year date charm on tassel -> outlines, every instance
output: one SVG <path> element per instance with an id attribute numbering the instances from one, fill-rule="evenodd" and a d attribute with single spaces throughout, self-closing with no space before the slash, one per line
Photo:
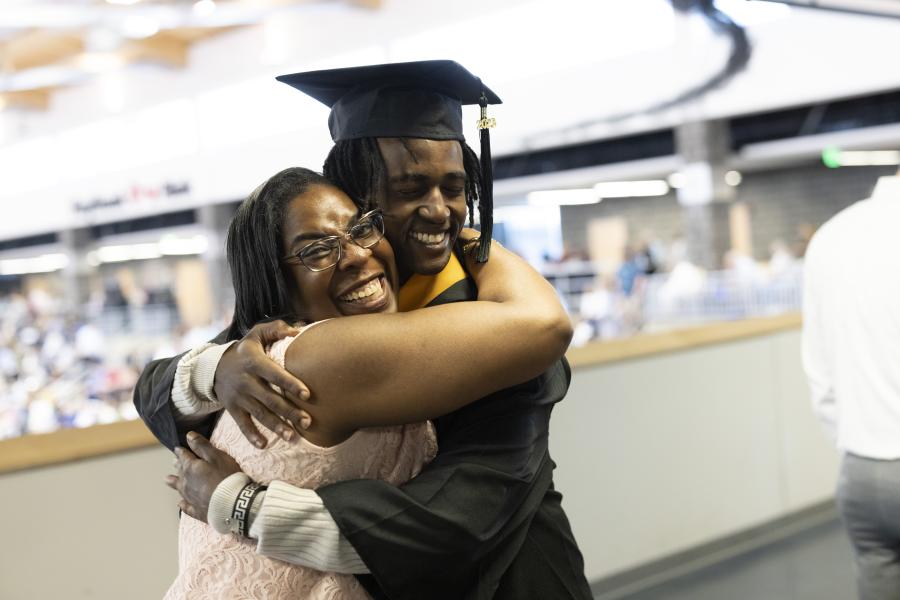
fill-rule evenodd
<path id="1" fill-rule="evenodd" d="M 486 116 L 486 109 L 482 108 L 482 117 L 477 121 L 477 127 L 479 130 L 486 129 L 496 128 L 496 118 L 490 118 Z"/>
<path id="2" fill-rule="evenodd" d="M 487 100 L 483 93 L 479 102 L 480 106 L 480 119 L 476 122 L 477 129 L 482 130 L 487 129 L 496 128 L 496 119 L 487 117 Z"/>

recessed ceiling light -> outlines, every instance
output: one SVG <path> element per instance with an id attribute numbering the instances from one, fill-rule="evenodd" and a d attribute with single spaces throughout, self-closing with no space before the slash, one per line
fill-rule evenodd
<path id="1" fill-rule="evenodd" d="M 198 0 L 193 6 L 193 14 L 198 17 L 207 17 L 214 13 L 216 9 L 216 3 L 212 0 Z"/>
<path id="2" fill-rule="evenodd" d="M 130 15 L 122 23 L 122 32 L 126 37 L 134 39 L 142 39 L 150 37 L 154 35 L 160 31 L 159 23 L 155 19 L 142 15 Z"/>
<path id="3" fill-rule="evenodd" d="M 527 196 L 528 204 L 532 206 L 549 206 L 574 205 L 597 204 L 602 198 L 592 189 L 589 188 L 585 189 L 574 189 L 546 190 L 530 192 Z"/>
<path id="4" fill-rule="evenodd" d="M 122 34 L 117 30 L 105 24 L 89 28 L 85 36 L 85 42 L 87 51 L 94 52 L 109 52 L 118 48 L 122 42 Z"/>
<path id="5" fill-rule="evenodd" d="M 620 181 L 599 183 L 594 186 L 594 190 L 603 198 L 640 197 L 661 196 L 667 194 L 670 188 L 668 182 L 661 180 L 647 180 L 643 181 Z"/>
<path id="6" fill-rule="evenodd" d="M 740 172 L 734 170 L 726 172 L 724 177 L 726 184 L 733 187 L 740 185 L 742 181 L 742 176 Z"/>
<path id="7" fill-rule="evenodd" d="M 64 254 L 60 253 L 52 253 L 29 258 L 12 259 L 0 260 L 0 275 L 18 275 L 42 273 L 57 271 L 64 268 L 68 265 L 69 261 L 68 257 Z"/>
<path id="8" fill-rule="evenodd" d="M 671 188 L 678 189 L 682 187 L 686 184 L 686 179 L 685 175 L 679 172 L 675 172 L 670 175 L 667 179 L 667 183 Z"/>

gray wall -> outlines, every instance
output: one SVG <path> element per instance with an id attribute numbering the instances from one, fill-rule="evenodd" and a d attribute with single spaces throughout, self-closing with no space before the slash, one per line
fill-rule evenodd
<path id="1" fill-rule="evenodd" d="M 790 244 L 796 240 L 798 226 L 806 222 L 817 227 L 833 215 L 853 202 L 869 196 L 878 177 L 896 173 L 896 167 L 852 167 L 829 169 L 818 163 L 775 170 L 745 173 L 742 184 L 737 188 L 737 201 L 746 202 L 750 208 L 752 224 L 754 254 L 758 260 L 768 259 L 770 242 L 780 239 Z M 656 237 L 667 243 L 684 232 L 683 215 L 673 193 L 663 197 L 607 199 L 597 205 L 569 206 L 562 207 L 561 218 L 564 243 L 571 248 L 587 248 L 587 223 L 594 218 L 624 217 L 628 223 L 630 236 L 635 241 L 644 229 L 652 229 Z"/>
<path id="2" fill-rule="evenodd" d="M 171 472 L 172 454 L 160 446 L 92 459 L 0 475 L 0 493 L 5 499 L 4 537 L 6 541 L 0 565 L 0 597 L 4 600 L 106 599 L 157 600 L 162 597 L 177 573 L 177 494 L 164 485 L 164 477 Z"/>
<path id="3" fill-rule="evenodd" d="M 800 362 L 800 331 L 791 331 L 575 370 L 568 396 L 554 409 L 549 447 L 556 464 L 555 481 L 585 559 L 586 574 L 592 582 L 758 525 L 832 498 L 838 467 L 838 456 L 812 414 L 807 386 Z"/>
<path id="4" fill-rule="evenodd" d="M 571 249 L 587 249 L 587 227 L 591 219 L 622 217 L 626 219 L 629 229 L 629 238 L 636 241 L 643 230 L 649 229 L 661 240 L 668 242 L 682 234 L 683 228 L 681 209 L 673 193 L 664 196 L 647 198 L 622 198 L 604 199 L 600 204 L 568 206 L 561 207 L 561 222 L 564 244 Z"/>
<path id="5" fill-rule="evenodd" d="M 743 183 L 738 187 L 737 200 L 749 203 L 753 232 L 754 255 L 759 259 L 768 259 L 770 242 L 779 239 L 789 242 L 794 241 L 797 225 L 808 223 L 818 227 L 832 216 L 849 205 L 870 195 L 878 177 L 896 173 L 896 167 L 852 167 L 833 169 L 815 165 L 745 174 Z"/>

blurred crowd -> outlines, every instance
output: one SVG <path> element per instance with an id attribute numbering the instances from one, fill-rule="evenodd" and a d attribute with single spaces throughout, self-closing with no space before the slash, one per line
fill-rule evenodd
<path id="1" fill-rule="evenodd" d="M 13 437 L 28 433 L 43 433 L 66 427 L 82 427 L 138 417 L 131 403 L 130 393 L 143 364 L 139 357 L 132 354 L 118 356 L 108 350 L 106 337 L 98 326 L 82 321 L 67 313 L 59 300 L 41 291 L 32 291 L 27 296 L 14 294 L 0 298 L 0 399 L 0 438 Z"/>
<path id="2" fill-rule="evenodd" d="M 113 283 L 92 293 L 88 303 L 74 311 L 59 297 L 40 289 L 0 296 L 0 439 L 23 435 L 137 418 L 130 394 L 143 367 L 154 358 L 174 355 L 214 337 L 225 325 L 224 317 L 207 326 L 188 329 L 181 322 L 171 291 L 156 290 L 152 292 L 125 293 Z M 711 321 L 761 316 L 800 309 L 802 248 L 774 241 L 767 262 L 733 251 L 724 256 L 722 270 L 707 271 L 689 261 L 684 241 L 678 238 L 667 244 L 646 235 L 641 243 L 626 247 L 621 261 L 601 263 L 590 262 L 584 252 L 569 252 L 558 261 L 545 261 L 542 270 L 559 291 L 577 326 L 573 345 L 582 345 L 592 340 L 625 337 L 641 331 L 650 331 Z"/>
<path id="3" fill-rule="evenodd" d="M 577 326 L 573 345 L 582 345 L 592 340 L 625 337 L 644 331 L 653 331 L 706 322 L 764 316 L 800 310 L 802 285 L 802 248 L 779 240 L 771 243 L 768 261 L 759 261 L 748 255 L 731 249 L 723 258 L 721 270 L 704 269 L 689 260 L 683 240 L 677 239 L 667 245 L 657 240 L 645 241 L 638 245 L 626 247 L 623 260 L 614 265 L 593 263 L 576 258 L 559 262 L 547 270 L 554 275 L 550 278 L 567 302 Z"/>
<path id="4" fill-rule="evenodd" d="M 104 307 L 102 302 L 84 307 L 76 314 L 59 298 L 41 290 L 33 290 L 26 294 L 14 293 L 0 296 L 0 435 L 1 439 L 32 433 L 44 433 L 63 428 L 84 427 L 138 417 L 131 400 L 132 389 L 144 365 L 156 356 L 170 356 L 215 334 L 215 327 L 185 331 L 177 327 L 173 333 L 165 331 L 157 335 L 135 334 L 124 309 L 115 305 L 114 299 Z"/>

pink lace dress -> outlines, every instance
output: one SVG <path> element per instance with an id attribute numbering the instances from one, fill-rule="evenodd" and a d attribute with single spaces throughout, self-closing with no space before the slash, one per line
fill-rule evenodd
<path id="1" fill-rule="evenodd" d="M 397 485 L 414 477 L 434 456 L 437 449 L 435 433 L 430 423 L 359 430 L 339 445 L 327 448 L 317 446 L 302 438 L 299 442 L 287 443 L 259 425 L 260 431 L 267 436 L 267 449 L 259 450 L 246 440 L 231 417 L 226 412 L 221 418 L 211 438 L 213 445 L 231 454 L 253 480 L 265 483 L 278 480 L 306 488 L 315 488 L 344 480 L 362 478 L 381 479 Z M 368 599 L 368 595 L 353 576 L 322 572 L 257 555 L 255 541 L 217 533 L 208 525 L 182 514 L 179 535 L 179 574 L 166 595 L 166 599 L 215 600 L 238 599 L 308 599 L 323 600 Z M 283 366 L 286 349 L 294 338 L 287 338 L 270 347 L 269 354 Z"/>

